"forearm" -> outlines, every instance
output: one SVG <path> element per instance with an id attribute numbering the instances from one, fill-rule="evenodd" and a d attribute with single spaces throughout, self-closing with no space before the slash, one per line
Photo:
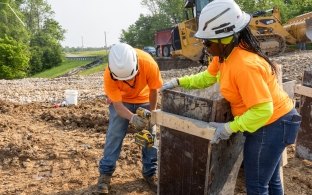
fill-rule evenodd
<path id="1" fill-rule="evenodd" d="M 156 110 L 158 98 L 158 90 L 156 89 L 150 89 L 149 99 L 150 105 L 150 110 Z"/>
<path id="2" fill-rule="evenodd" d="M 130 120 L 133 114 L 128 108 L 124 106 L 122 102 L 113 102 L 113 105 L 118 115 L 123 118 Z"/>
<path id="3" fill-rule="evenodd" d="M 178 79 L 179 81 L 179 85 L 184 88 L 187 89 L 200 89 L 208 87 L 212 85 L 217 82 L 217 78 L 209 73 L 206 69 L 205 71 L 201 72 L 200 73 L 188 76 L 185 76 Z"/>
<path id="4" fill-rule="evenodd" d="M 246 131 L 251 133 L 254 132 L 266 124 L 273 114 L 273 103 L 271 102 L 265 102 L 267 103 L 262 103 L 254 106 L 250 108 L 247 112 L 240 116 L 235 116 L 234 121 L 230 122 L 230 127 L 233 132 L 242 132 Z"/>

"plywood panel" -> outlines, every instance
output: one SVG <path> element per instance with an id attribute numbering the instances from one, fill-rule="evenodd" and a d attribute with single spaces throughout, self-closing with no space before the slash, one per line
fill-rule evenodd
<path id="1" fill-rule="evenodd" d="M 165 195 L 182 195 L 205 194 L 223 194 L 232 195 L 234 191 L 238 171 L 242 161 L 242 152 L 244 137 L 240 134 L 234 134 L 229 141 L 221 141 L 221 143 L 216 145 L 211 145 L 209 140 L 165 127 L 161 127 L 159 170 L 159 187 L 158 194 Z M 177 91 L 167 91 L 162 94 L 162 109 L 163 111 L 207 122 L 212 121 L 224 122 L 229 121 L 232 117 L 229 105 L 224 99 L 216 100 L 211 100 L 191 95 Z"/>
<path id="2" fill-rule="evenodd" d="M 297 156 L 298 156 L 305 159 L 312 160 L 312 108 L 312 97 L 308 97 L 303 95 L 301 96 L 300 105 L 300 113 L 302 117 L 301 129 L 299 131 L 296 143 L 296 152 Z M 311 91 L 312 89 L 312 70 L 310 70 L 304 72 L 303 81 L 303 86 L 308 87 Z"/>

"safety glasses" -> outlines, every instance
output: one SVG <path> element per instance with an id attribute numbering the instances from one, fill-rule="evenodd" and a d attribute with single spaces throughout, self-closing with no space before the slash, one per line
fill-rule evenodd
<path id="1" fill-rule="evenodd" d="M 228 37 L 220 39 L 220 43 L 226 45 L 232 43 L 233 37 L 234 36 L 229 36 L 231 37 Z M 208 40 L 204 40 L 204 44 L 206 47 L 210 47 L 212 44 L 213 43 L 219 43 L 219 39 L 210 39 Z"/>

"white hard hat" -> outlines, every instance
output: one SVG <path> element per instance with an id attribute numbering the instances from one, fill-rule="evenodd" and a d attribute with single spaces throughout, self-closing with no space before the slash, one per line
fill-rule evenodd
<path id="1" fill-rule="evenodd" d="M 238 5 L 236 4 L 234 0 L 215 0 L 206 5 L 201 12 L 199 19 L 198 30 L 194 36 L 201 39 L 218 39 L 231 36 L 236 33 L 241 31 L 247 26 L 251 19 L 250 15 L 242 11 Z"/>
<path id="2" fill-rule="evenodd" d="M 129 45 L 124 43 L 118 43 L 113 46 L 110 50 L 109 54 L 109 58 L 108 67 L 110 71 L 113 78 L 119 80 L 129 80 L 133 78 L 137 74 L 138 70 L 137 56 L 136 53 L 135 49 Z"/>

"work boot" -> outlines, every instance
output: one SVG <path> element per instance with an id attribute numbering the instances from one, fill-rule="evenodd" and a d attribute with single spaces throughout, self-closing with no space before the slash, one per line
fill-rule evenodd
<path id="1" fill-rule="evenodd" d="M 157 193 L 157 190 L 158 180 L 156 176 L 157 175 L 152 175 L 154 176 L 143 176 L 145 180 L 148 184 L 150 188 L 153 192 Z"/>
<path id="2" fill-rule="evenodd" d="M 97 193 L 100 194 L 108 194 L 109 192 L 111 179 L 111 175 L 107 175 L 104 174 L 100 175 L 100 176 L 98 180 L 97 189 Z"/>

